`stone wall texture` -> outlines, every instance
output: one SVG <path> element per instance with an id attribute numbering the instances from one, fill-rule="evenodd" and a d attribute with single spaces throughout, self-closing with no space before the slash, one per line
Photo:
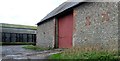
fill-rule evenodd
<path id="1" fill-rule="evenodd" d="M 79 47 L 94 48 L 106 50 L 117 50 L 118 48 L 118 3 L 116 2 L 98 2 L 94 3 L 93 2 L 89 3 L 86 3 L 79 6 L 74 9 L 74 20 L 75 24 L 73 36 L 73 46 L 75 47 Z"/>
<path id="2" fill-rule="evenodd" d="M 118 12 L 119 10 L 118 15 L 118 47 L 119 45 L 118 49 L 120 50 L 120 2 L 118 2 Z"/>
<path id="3" fill-rule="evenodd" d="M 49 48 L 53 48 L 54 46 L 54 40 L 55 26 L 54 19 L 51 19 L 51 20 L 44 23 L 38 26 L 37 31 L 37 40 L 36 45 L 40 47 Z"/>

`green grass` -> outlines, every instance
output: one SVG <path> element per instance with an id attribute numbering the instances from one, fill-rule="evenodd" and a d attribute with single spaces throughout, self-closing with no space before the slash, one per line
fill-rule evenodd
<path id="1" fill-rule="evenodd" d="M 31 42 L 0 42 L 0 45 L 35 45 L 35 43 Z"/>
<path id="2" fill-rule="evenodd" d="M 60 53 L 51 55 L 49 58 L 50 59 L 79 59 L 86 60 L 95 59 L 104 61 L 114 59 L 118 59 L 119 57 L 120 56 L 116 56 L 116 52 L 100 51 L 93 51 L 95 50 L 91 51 L 80 51 L 80 48 L 79 50 L 77 49 L 69 49 L 65 51 Z"/>
<path id="3" fill-rule="evenodd" d="M 2 44 L 2 42 L 0 42 L 0 47 Z"/>
<path id="4" fill-rule="evenodd" d="M 102 60 L 111 59 L 115 59 L 118 58 L 113 55 L 113 54 L 105 52 L 82 52 L 78 53 L 74 53 L 72 54 L 70 53 L 71 54 L 63 53 L 55 54 L 51 56 L 50 55 L 50 59 L 98 59 Z"/>
<path id="5" fill-rule="evenodd" d="M 44 48 L 31 45 L 27 45 L 22 47 L 22 48 L 26 49 L 39 51 L 44 50 L 51 50 L 53 48 Z"/>

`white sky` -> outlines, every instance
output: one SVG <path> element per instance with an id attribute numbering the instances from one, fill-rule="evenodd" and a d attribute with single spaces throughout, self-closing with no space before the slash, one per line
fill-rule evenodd
<path id="1" fill-rule="evenodd" d="M 15 24 L 30 25 L 35 25 L 44 17 L 50 12 L 58 6 L 65 1 L 67 0 L 0 0 L 0 23 L 4 23 Z"/>

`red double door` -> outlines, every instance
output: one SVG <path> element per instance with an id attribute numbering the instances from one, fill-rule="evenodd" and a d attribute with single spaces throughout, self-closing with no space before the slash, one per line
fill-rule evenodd
<path id="1" fill-rule="evenodd" d="M 72 46 L 72 42 L 73 28 L 73 14 L 71 14 L 58 18 L 58 47 L 61 48 L 71 48 Z"/>

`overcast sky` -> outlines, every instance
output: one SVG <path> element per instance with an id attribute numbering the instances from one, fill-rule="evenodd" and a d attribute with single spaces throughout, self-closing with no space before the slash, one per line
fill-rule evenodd
<path id="1" fill-rule="evenodd" d="M 66 1 L 67 0 L 0 0 L 0 23 L 6 23 L 15 24 L 30 25 L 35 25 L 44 17 L 50 12 L 62 3 Z"/>

